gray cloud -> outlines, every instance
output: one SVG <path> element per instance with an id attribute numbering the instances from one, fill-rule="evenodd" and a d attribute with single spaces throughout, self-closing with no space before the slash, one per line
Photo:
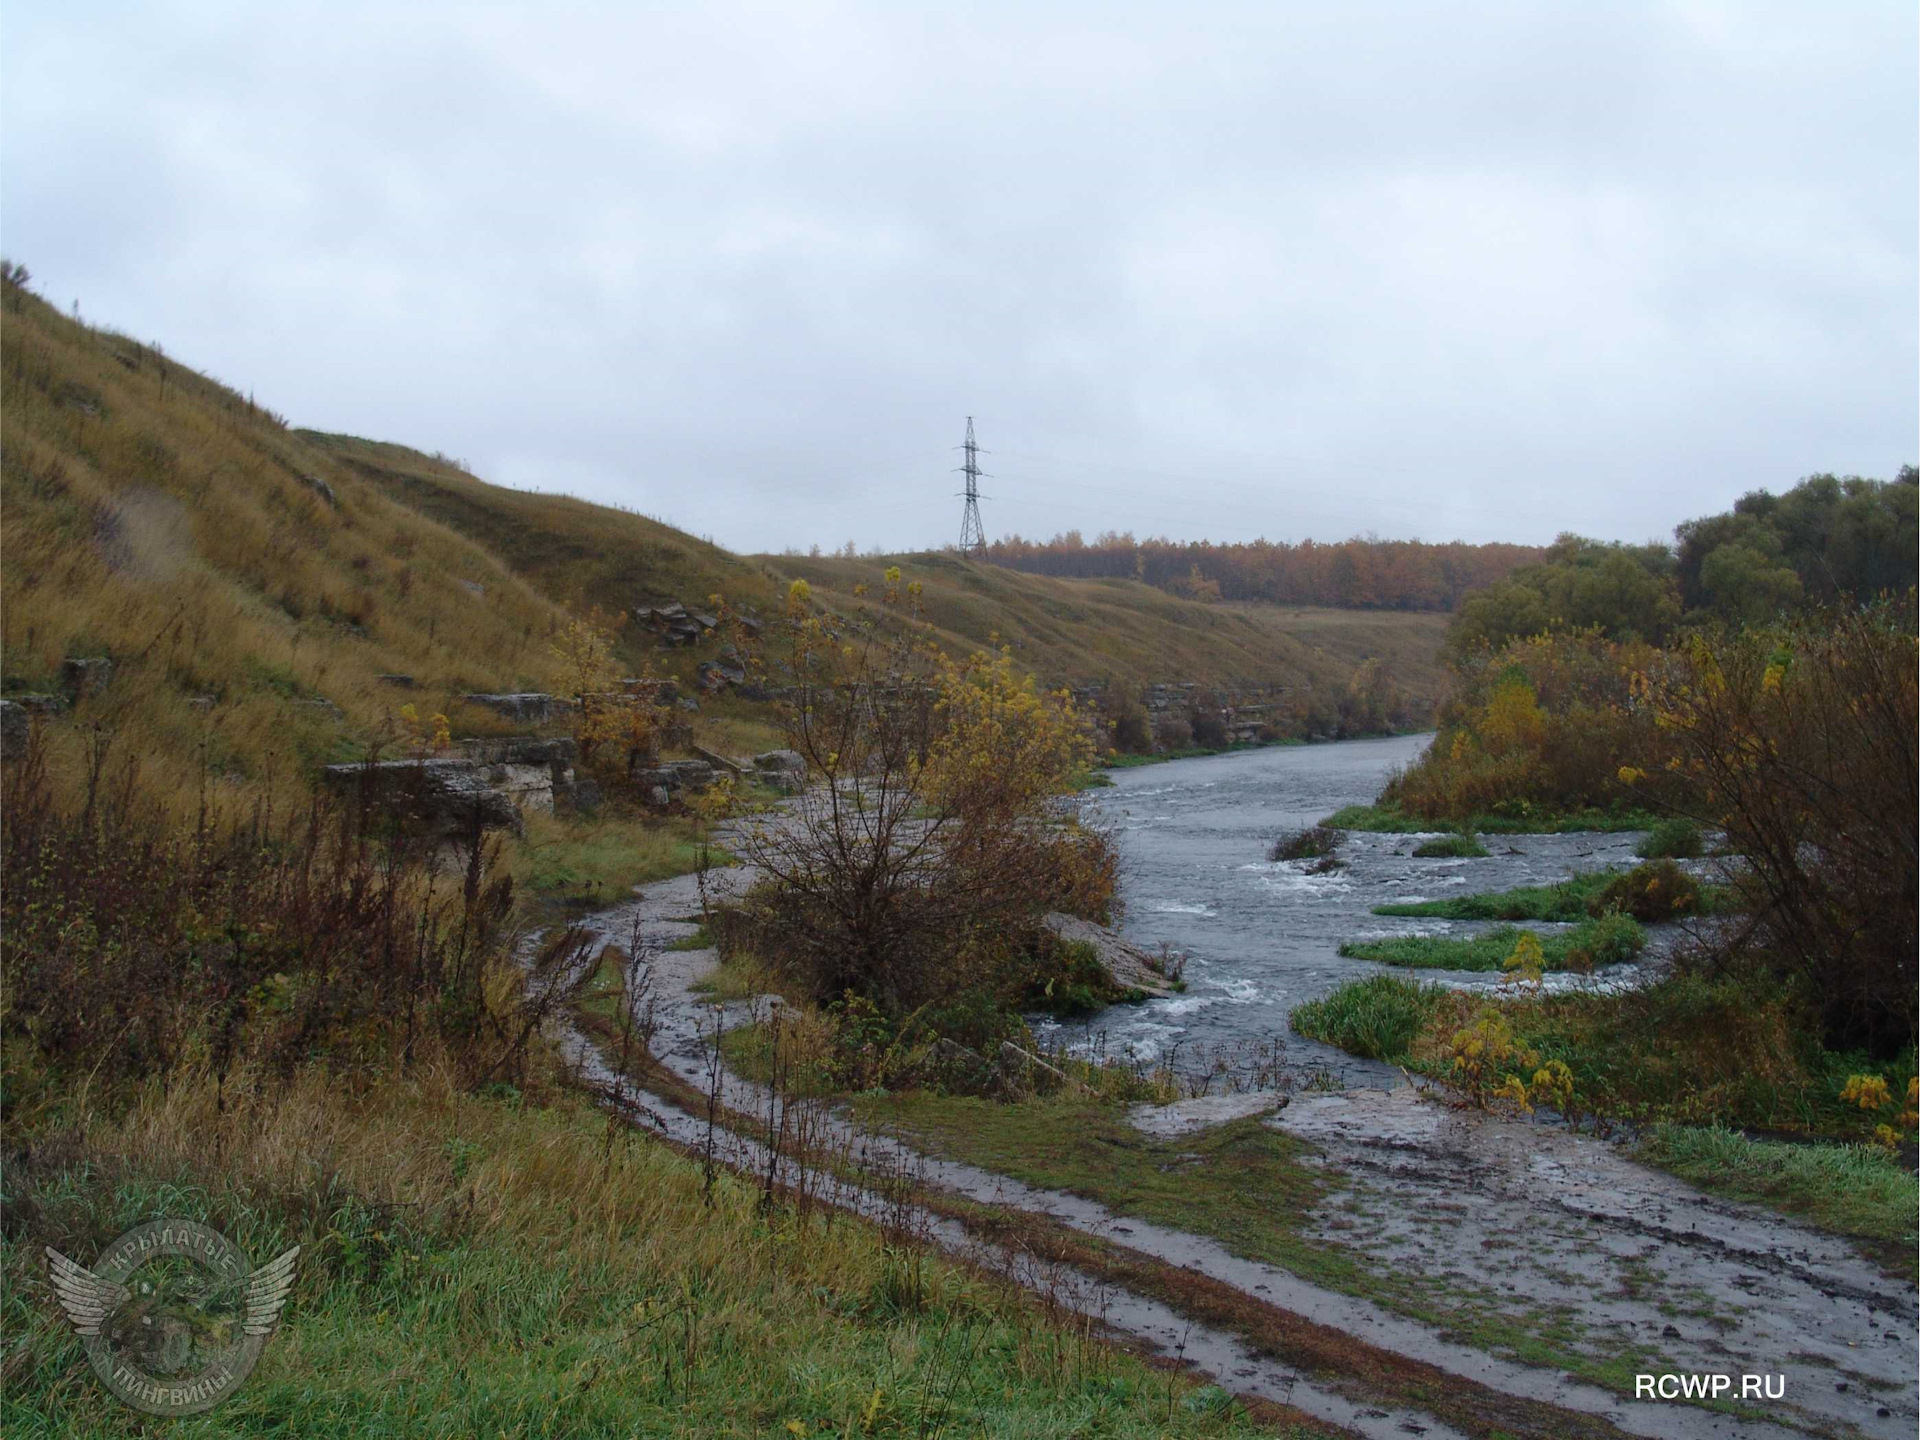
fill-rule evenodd
<path id="1" fill-rule="evenodd" d="M 1816 469 L 1888 474 L 1916 452 L 1916 25 L 1911 4 L 977 6 L 870 5 L 76 7 L 16 1 L 4 29 L 0 190 L 6 246 L 48 293 L 255 392 L 296 421 L 460 454 L 487 478 L 627 504 L 736 546 L 943 543 L 958 529 L 950 450 L 971 411 L 990 450 L 989 531 L 1124 528 L 1194 538 L 1393 536 L 1542 540 L 1563 528 L 1636 539 Z"/>

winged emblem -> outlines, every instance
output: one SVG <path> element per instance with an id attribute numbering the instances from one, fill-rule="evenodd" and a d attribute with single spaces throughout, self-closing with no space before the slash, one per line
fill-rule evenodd
<path id="1" fill-rule="evenodd" d="M 129 1287 L 106 1280 L 48 1245 L 45 1249 L 51 1282 L 64 1312 L 82 1337 L 98 1336 L 109 1317 L 133 1296 Z M 269 1337 L 276 1326 L 291 1289 L 300 1246 L 295 1246 L 267 1265 L 251 1273 L 245 1282 L 243 1332 L 250 1336 Z"/>
<path id="2" fill-rule="evenodd" d="M 245 1334 L 252 1336 L 269 1336 L 276 1325 L 293 1283 L 295 1263 L 301 1247 L 295 1246 L 265 1266 L 251 1273 L 247 1281 L 245 1293 L 245 1316 L 242 1327 Z"/>
<path id="3" fill-rule="evenodd" d="M 131 1291 L 125 1286 L 105 1280 L 47 1245 L 45 1249 L 51 1282 L 62 1307 L 78 1333 L 84 1337 L 97 1336 L 109 1316 L 131 1297 Z"/>

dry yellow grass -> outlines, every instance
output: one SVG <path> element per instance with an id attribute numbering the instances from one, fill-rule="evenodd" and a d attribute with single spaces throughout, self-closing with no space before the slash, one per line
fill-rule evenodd
<path id="1" fill-rule="evenodd" d="M 1403 689 L 1425 701 L 1437 698 L 1442 680 L 1437 654 L 1448 617 L 1430 613 L 1304 609 L 1253 604 L 1201 605 L 1131 580 L 1059 579 L 970 562 L 944 551 L 875 558 L 736 556 L 645 516 L 568 497 L 514 491 L 482 481 L 452 463 L 395 445 L 301 432 L 354 472 L 488 546 L 552 597 L 574 607 L 625 615 L 635 606 L 676 599 L 697 608 L 716 592 L 738 609 L 775 609 L 790 579 L 806 578 L 821 602 L 843 609 L 855 605 L 854 585 L 879 586 L 883 570 L 894 563 L 923 585 L 927 614 L 944 646 L 959 654 L 1000 642 L 1014 645 L 1017 660 L 1051 683 L 1105 679 L 1132 684 L 1189 679 L 1216 685 L 1249 682 L 1341 689 L 1358 665 L 1377 656 Z M 713 648 L 663 652 L 648 631 L 629 625 L 622 648 L 629 662 L 685 678 Z"/>
<path id="2" fill-rule="evenodd" d="M 888 560 L 739 557 L 646 517 L 565 497 L 508 491 L 406 447 L 296 430 L 237 393 L 120 334 L 83 325 L 9 285 L 0 344 L 0 418 L 7 442 L 0 463 L 0 656 L 7 693 L 57 689 L 63 658 L 106 655 L 116 666 L 111 686 L 79 703 L 71 722 L 48 726 L 57 771 L 74 772 L 94 725 L 115 736 L 177 812 L 191 810 L 203 789 L 232 803 L 301 794 L 318 764 L 405 742 L 399 707 L 450 714 L 455 735 L 501 730 L 501 721 L 456 699 L 464 692 L 548 688 L 558 680 L 549 644 L 570 606 L 626 615 L 635 605 L 677 598 L 697 608 L 715 593 L 742 610 L 773 611 L 791 578 L 804 576 L 827 605 L 851 607 L 855 583 L 875 583 Z M 936 553 L 897 558 L 925 587 L 926 611 L 945 647 L 961 653 L 1001 641 L 1046 681 L 1261 683 L 1338 694 L 1357 665 L 1377 656 L 1399 687 L 1424 701 L 1438 693 L 1437 648 L 1445 617 L 1194 604 L 1132 581 L 1068 580 L 1028 575 Z M 723 700 L 696 723 L 696 741 L 741 754 L 778 740 L 764 708 Z M 632 624 L 620 643 L 628 666 L 686 679 L 717 644 L 669 652 Z M 389 673 L 415 677 L 411 692 L 379 681 Z"/>
<path id="3" fill-rule="evenodd" d="M 545 687 L 553 669 L 547 639 L 563 612 L 478 545 L 383 495 L 240 395 L 123 336 L 74 323 L 34 297 L 8 286 L 0 353 L 0 419 L 6 434 L 0 473 L 1 650 L 8 692 L 57 689 L 62 658 L 104 654 L 116 665 L 112 685 L 78 705 L 72 723 L 48 727 L 64 765 L 91 724 L 111 729 L 177 806 L 191 805 L 202 769 L 251 793 L 271 775 L 295 788 L 318 761 L 353 754 L 355 742 L 395 731 L 398 707 L 410 701 L 429 714 L 463 692 Z M 410 694 L 377 681 L 382 672 L 413 675 L 420 688 Z M 305 476 L 332 488 L 332 504 Z"/>
<path id="4" fill-rule="evenodd" d="M 1211 685 L 1276 684 L 1339 692 L 1360 663 L 1377 657 L 1398 686 L 1428 701 L 1438 695 L 1442 678 L 1437 655 L 1448 617 L 1429 613 L 1309 609 L 1251 604 L 1208 605 L 1184 600 L 1135 581 L 1044 577 L 933 552 L 885 558 L 777 558 L 783 570 L 807 581 L 822 604 L 852 605 L 855 584 L 877 587 L 884 566 L 898 564 L 905 578 L 922 582 L 924 611 L 948 648 L 962 652 L 1001 642 L 1012 646 L 1016 659 L 1048 681 L 1078 683 L 1103 679 L 1124 684 L 1192 680 Z"/>
<path id="5" fill-rule="evenodd" d="M 480 480 L 452 462 L 398 445 L 318 432 L 299 432 L 302 439 L 330 454 L 343 469 L 376 485 L 391 497 L 454 528 L 481 544 L 553 599 L 583 614 L 596 606 L 610 617 L 630 616 L 633 607 L 679 600 L 691 609 L 706 609 L 709 595 L 723 594 L 733 606 L 773 610 L 783 597 L 786 581 L 760 560 L 735 555 L 647 516 L 566 496 L 517 491 Z M 662 651 L 652 633 L 631 622 L 621 632 L 621 652 L 635 669 L 645 663 L 657 674 L 689 679 L 698 661 L 715 653 L 711 642 L 692 650 Z"/>

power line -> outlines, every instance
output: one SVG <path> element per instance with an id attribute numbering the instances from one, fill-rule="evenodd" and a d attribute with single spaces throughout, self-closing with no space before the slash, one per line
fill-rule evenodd
<path id="1" fill-rule="evenodd" d="M 964 554 L 985 554 L 986 542 L 978 504 L 979 499 L 978 482 L 982 475 L 977 459 L 979 452 L 974 431 L 973 416 L 968 416 L 964 445 L 965 463 L 958 470 L 965 475 L 963 518 L 959 549 Z"/>

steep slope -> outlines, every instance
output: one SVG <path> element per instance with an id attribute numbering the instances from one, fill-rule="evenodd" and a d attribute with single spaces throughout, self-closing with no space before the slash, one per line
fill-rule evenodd
<path id="1" fill-rule="evenodd" d="M 581 611 L 598 605 L 611 616 L 625 614 L 638 605 L 675 600 L 698 606 L 717 591 L 737 605 L 766 606 L 777 602 L 785 584 L 769 568 L 638 513 L 558 495 L 519 491 L 482 481 L 450 461 L 399 445 L 303 430 L 299 438 L 329 453 L 342 468 L 381 487 L 389 496 L 471 537 L 558 602 Z"/>
<path id="2" fill-rule="evenodd" d="M 858 559 L 741 557 L 646 517 L 570 498 L 506 490 L 403 446 L 289 429 L 280 417 L 146 344 L 68 318 L 17 286 L 7 286 L 0 350 L 6 447 L 0 461 L 0 681 L 7 695 L 67 694 L 67 720 L 44 726 L 57 766 L 77 770 L 90 735 L 108 735 L 182 811 L 204 793 L 258 795 L 265 784 L 298 789 L 319 763 L 405 740 L 401 706 L 450 714 L 457 734 L 499 731 L 506 723 L 458 699 L 468 692 L 551 688 L 558 680 L 550 642 L 570 610 L 629 615 L 634 607 L 676 599 L 697 608 L 715 593 L 748 610 L 775 610 L 792 578 L 807 578 L 821 602 L 838 607 L 896 562 L 922 583 L 927 616 L 956 652 L 1003 642 L 1048 683 L 1192 681 L 1222 689 L 1284 686 L 1295 694 L 1337 695 L 1368 658 L 1421 702 L 1436 694 L 1440 616 L 1195 604 L 1131 580 L 1076 580 L 1025 574 L 943 553 Z M 686 678 L 716 645 L 667 652 L 646 628 L 629 622 L 622 641 L 630 665 Z M 749 747 L 771 737 L 764 708 L 729 700 L 709 709 L 710 742 Z M 80 694 L 70 660 L 110 660 L 111 681 Z"/>
<path id="3" fill-rule="evenodd" d="M 485 729 L 486 715 L 463 713 L 452 698 L 466 692 L 545 687 L 551 678 L 550 636 L 563 610 L 470 539 L 391 498 L 249 399 L 124 336 L 80 324 L 9 284 L 0 344 L 1 504 L 0 649 L 6 693 L 60 692 L 67 659 L 105 656 L 114 668 L 106 687 L 78 698 L 68 722 L 46 726 L 59 764 L 76 765 L 82 740 L 98 723 L 182 809 L 195 802 L 203 772 L 232 788 L 299 773 L 398 727 L 397 709 L 410 700 L 424 713 L 450 708 L 465 729 Z M 376 678 L 386 673 L 413 677 L 411 693 Z"/>
<path id="4" fill-rule="evenodd" d="M 1250 604 L 1198 604 L 1132 580 L 1054 578 L 971 561 L 943 552 L 860 558 L 739 557 L 644 516 L 567 497 L 514 491 L 482 481 L 442 458 L 352 437 L 300 432 L 353 473 L 483 543 L 552 597 L 580 610 L 594 605 L 615 616 L 666 599 L 697 606 L 717 592 L 738 608 L 776 607 L 790 579 L 804 577 L 824 604 L 850 607 L 855 584 L 873 585 L 891 563 L 923 583 L 926 613 L 948 648 L 963 651 L 1003 642 L 1048 682 L 1084 683 L 1103 679 L 1126 685 L 1189 680 L 1212 686 L 1269 685 L 1338 690 L 1367 659 L 1377 658 L 1392 680 L 1420 702 L 1437 697 L 1441 674 L 1435 659 L 1447 617 L 1437 614 L 1292 608 Z M 650 661 L 660 673 L 687 674 L 707 651 L 663 653 L 643 628 L 629 625 L 625 638 L 630 663 Z"/>
<path id="5" fill-rule="evenodd" d="M 1047 680 L 1077 684 L 1103 680 L 1119 686 L 1188 681 L 1225 690 L 1274 685 L 1313 691 L 1342 690 L 1359 665 L 1373 658 L 1406 693 L 1431 703 L 1441 682 L 1436 656 L 1447 617 L 1423 613 L 1282 608 L 1257 604 L 1200 604 L 1130 579 L 1062 579 L 1029 574 L 937 552 L 878 559 L 781 558 L 770 562 L 809 582 L 818 600 L 848 604 L 855 583 L 872 583 L 885 564 L 899 564 L 907 577 L 922 581 L 925 614 L 954 649 L 971 649 L 1002 642 Z"/>

